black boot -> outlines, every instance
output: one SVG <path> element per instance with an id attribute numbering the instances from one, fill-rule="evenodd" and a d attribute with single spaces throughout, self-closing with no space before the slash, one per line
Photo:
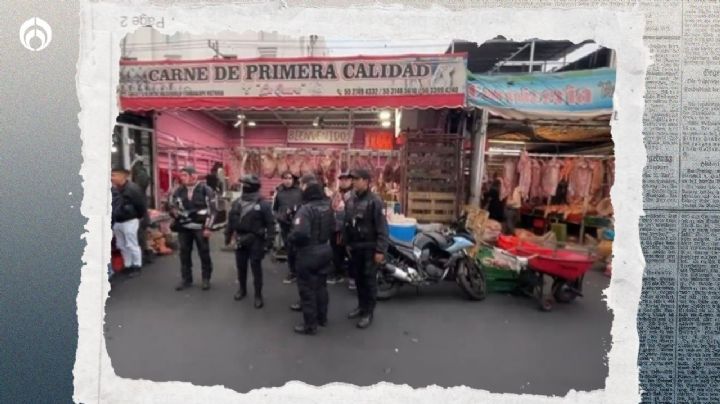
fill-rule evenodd
<path id="1" fill-rule="evenodd" d="M 141 273 L 141 267 L 139 266 L 132 266 L 126 269 L 128 278 L 133 278 L 139 276 Z"/>
<path id="2" fill-rule="evenodd" d="M 317 332 L 317 328 L 311 327 L 307 327 L 306 325 L 302 324 L 300 325 L 296 325 L 294 328 L 294 332 L 299 334 L 308 335 L 315 335 Z"/>
<path id="3" fill-rule="evenodd" d="M 202 282 L 202 290 L 206 291 L 210 289 L 210 283 L 209 279 L 203 279 Z"/>
<path id="4" fill-rule="evenodd" d="M 302 307 L 300 302 L 297 302 L 290 305 L 290 310 L 297 312 L 298 312 L 302 311 Z"/>
<path id="5" fill-rule="evenodd" d="M 373 315 L 372 314 L 368 314 L 361 317 L 359 321 L 356 326 L 357 326 L 357 328 L 363 329 L 368 328 L 371 324 L 373 319 Z"/>
<path id="6" fill-rule="evenodd" d="M 259 309 L 263 307 L 264 306 L 264 302 L 262 296 L 260 295 L 256 295 L 255 298 L 254 303 L 254 307 L 257 309 Z"/>
<path id="7" fill-rule="evenodd" d="M 233 298 L 235 299 L 233 300 L 239 301 L 245 298 L 247 294 L 244 288 L 240 288 L 235 294 Z"/>
<path id="8" fill-rule="evenodd" d="M 357 308 L 347 314 L 348 319 L 355 319 L 359 318 L 363 315 L 363 311 L 361 308 Z"/>

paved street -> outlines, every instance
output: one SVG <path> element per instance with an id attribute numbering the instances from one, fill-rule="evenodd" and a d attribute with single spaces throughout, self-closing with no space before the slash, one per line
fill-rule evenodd
<path id="1" fill-rule="evenodd" d="M 243 392 L 256 388 L 281 386 L 294 379 L 318 386 L 335 381 L 367 386 L 382 381 L 419 387 L 435 384 L 445 387 L 462 385 L 499 392 L 565 395 L 570 390 L 602 389 L 607 375 L 606 354 L 610 347 L 611 314 L 600 294 L 610 281 L 598 271 L 586 275 L 585 297 L 569 305 L 559 305 L 550 313 L 540 312 L 533 300 L 495 293 L 482 302 L 466 301 L 454 282 L 423 289 L 417 297 L 414 289 L 406 288 L 393 300 L 379 303 L 373 327 L 360 331 L 344 315 L 357 303 L 354 294 L 343 285 L 330 286 L 330 325 L 315 336 L 296 336 L 291 329 L 302 317 L 287 308 L 297 297 L 296 285 L 283 285 L 284 265 L 267 259 L 265 265 L 265 307 L 259 311 L 252 307 L 252 298 L 236 303 L 232 298 L 236 286 L 233 253 L 219 250 L 217 244 L 213 249 L 215 271 L 211 290 L 204 292 L 197 287 L 181 292 L 173 291 L 179 276 L 177 256 L 160 257 L 146 267 L 140 277 L 114 282 L 106 310 L 106 332 L 108 351 L 117 375 L 128 378 L 141 378 L 159 381 L 185 381 L 200 385 L 222 385 Z M 196 277 L 199 282 L 199 263 L 194 256 Z"/>

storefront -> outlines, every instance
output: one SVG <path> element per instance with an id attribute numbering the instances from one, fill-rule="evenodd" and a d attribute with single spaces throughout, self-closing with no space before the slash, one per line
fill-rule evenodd
<path id="1" fill-rule="evenodd" d="M 178 170 L 186 164 L 193 164 L 205 176 L 217 162 L 222 163 L 230 189 L 244 173 L 255 173 L 263 178 L 262 193 L 268 197 L 279 183 L 281 173 L 287 169 L 298 175 L 311 172 L 322 177 L 331 188 L 342 170 L 363 166 L 375 173 L 376 190 L 388 201 L 405 201 L 409 195 L 401 190 L 408 188 L 405 159 L 417 156 L 405 153 L 403 146 L 418 133 L 444 134 L 450 112 L 465 106 L 466 62 L 464 55 L 445 54 L 369 57 L 229 60 L 153 62 L 123 61 L 121 65 L 120 104 L 123 111 L 150 114 L 153 118 L 156 147 L 153 161 L 157 176 L 158 199 L 163 199 L 173 187 Z M 459 198 L 453 205 L 460 206 Z"/>
<path id="2" fill-rule="evenodd" d="M 514 205 L 513 194 L 517 188 L 521 194 L 516 223 L 507 223 L 507 215 L 496 219 L 507 233 L 512 233 L 513 224 L 517 224 L 521 230 L 539 235 L 551 230 L 559 242 L 571 241 L 583 245 L 588 237 L 598 239 L 602 237 L 601 230 L 612 227 L 612 206 L 610 202 L 610 192 L 614 179 L 614 149 L 610 131 L 615 74 L 613 68 L 561 73 L 513 75 L 471 76 L 468 85 L 468 103 L 483 110 L 475 149 L 472 186 L 473 202 L 479 202 L 494 183 L 499 184 L 499 196 L 507 207 Z"/>

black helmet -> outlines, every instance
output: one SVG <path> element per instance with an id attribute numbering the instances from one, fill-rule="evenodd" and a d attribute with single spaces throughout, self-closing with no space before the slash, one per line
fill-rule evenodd
<path id="1" fill-rule="evenodd" d="M 244 185 L 258 186 L 258 188 L 261 184 L 260 180 L 258 176 L 253 174 L 247 174 L 242 177 L 242 178 L 240 182 Z"/>

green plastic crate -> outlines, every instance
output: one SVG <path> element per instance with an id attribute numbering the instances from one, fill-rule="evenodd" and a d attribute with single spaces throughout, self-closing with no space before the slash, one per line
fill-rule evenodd
<path id="1" fill-rule="evenodd" d="M 478 264 L 485 273 L 487 289 L 490 293 L 505 293 L 513 291 L 516 286 L 518 275 L 516 272 L 483 264 L 482 260 L 487 257 L 491 257 L 493 254 L 492 250 L 486 247 L 481 247 L 475 257 Z"/>

